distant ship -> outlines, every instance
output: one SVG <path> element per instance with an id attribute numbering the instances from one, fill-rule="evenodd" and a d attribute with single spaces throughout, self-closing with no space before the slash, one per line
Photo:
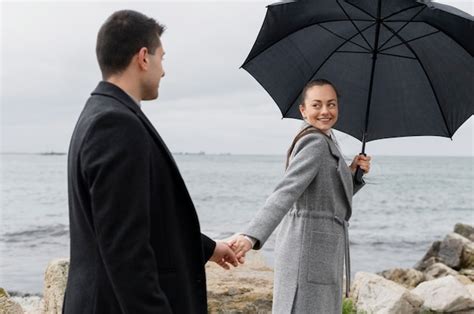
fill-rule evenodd
<path id="1" fill-rule="evenodd" d="M 66 153 L 60 152 L 56 152 L 53 151 L 49 152 L 43 152 L 39 153 L 39 155 L 48 156 L 57 156 L 66 155 Z"/>

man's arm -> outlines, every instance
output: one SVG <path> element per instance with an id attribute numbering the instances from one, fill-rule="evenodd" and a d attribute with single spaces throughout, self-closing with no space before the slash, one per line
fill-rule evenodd
<path id="1" fill-rule="evenodd" d="M 204 263 L 205 263 L 210 259 L 213 254 L 216 247 L 216 242 L 211 239 L 204 234 L 201 234 L 201 240 L 203 249 Z"/>
<path id="2" fill-rule="evenodd" d="M 139 121 L 125 114 L 108 114 L 98 117 L 85 139 L 82 148 L 80 158 L 84 176 L 87 181 L 91 199 L 93 227 L 98 241 L 89 245 L 97 245 L 107 274 L 122 311 L 126 313 L 172 313 L 166 296 L 160 287 L 155 255 L 149 241 L 150 235 L 150 149 L 145 130 Z"/>

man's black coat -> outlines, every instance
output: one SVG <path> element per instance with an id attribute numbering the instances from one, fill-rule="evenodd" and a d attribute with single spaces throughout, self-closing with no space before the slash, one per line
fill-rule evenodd
<path id="1" fill-rule="evenodd" d="M 132 314 L 153 313 L 207 313 L 206 283 L 204 265 L 214 251 L 215 242 L 201 234 L 197 215 L 191 199 L 173 158 L 159 135 L 136 103 L 120 88 L 108 82 L 101 82 L 88 100 L 79 118 L 72 137 L 68 157 L 68 182 L 71 248 L 70 266 L 63 309 L 64 313 L 128 313 Z"/>

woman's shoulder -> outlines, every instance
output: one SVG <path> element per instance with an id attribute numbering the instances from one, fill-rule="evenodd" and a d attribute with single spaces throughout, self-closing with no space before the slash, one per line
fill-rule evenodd
<path id="1" fill-rule="evenodd" d="M 327 140 L 325 135 L 318 131 L 313 131 L 315 132 L 310 132 L 301 137 L 296 143 L 294 148 L 295 152 L 296 153 L 304 149 L 309 151 L 316 150 L 324 150 L 328 149 L 328 145 Z"/>

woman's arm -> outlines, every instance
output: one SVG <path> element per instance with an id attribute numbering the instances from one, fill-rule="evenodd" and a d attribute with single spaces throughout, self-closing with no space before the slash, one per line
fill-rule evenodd
<path id="1" fill-rule="evenodd" d="M 299 140 L 294 149 L 294 154 L 285 173 L 283 178 L 272 193 L 267 199 L 265 205 L 257 213 L 243 233 L 257 240 L 253 249 L 260 249 L 274 230 L 278 225 L 286 214 L 316 176 L 320 166 L 320 157 L 324 154 L 328 154 L 329 150 L 328 145 L 322 135 L 316 133 L 312 133 L 305 136 Z"/>

